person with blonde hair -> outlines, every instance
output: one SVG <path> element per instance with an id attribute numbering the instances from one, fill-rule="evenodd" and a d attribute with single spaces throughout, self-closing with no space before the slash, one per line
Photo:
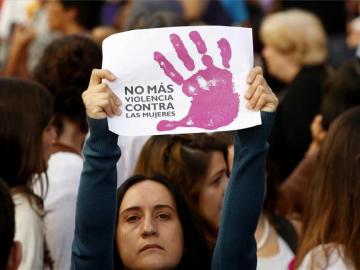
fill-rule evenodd
<path id="1" fill-rule="evenodd" d="M 320 21 L 316 16 L 309 12 L 294 9 L 275 13 L 266 17 L 263 22 L 260 29 L 260 37 L 264 44 L 263 54 L 269 73 L 286 84 L 287 86 L 281 94 L 279 108 L 272 135 L 270 140 L 271 144 L 270 155 L 273 161 L 277 163 L 281 179 L 285 179 L 303 157 L 311 140 L 310 125 L 313 118 L 318 113 L 322 96 L 322 85 L 327 75 L 327 70 L 324 64 L 327 56 L 327 44 L 325 31 Z"/>
<path id="2" fill-rule="evenodd" d="M 293 78 L 292 73 L 297 73 L 302 66 L 307 65 L 314 65 L 321 64 L 325 61 L 327 54 L 327 49 L 326 34 L 320 20 L 314 15 L 308 12 L 295 9 L 280 12 L 267 16 L 263 22 L 260 31 L 260 35 L 265 47 L 263 53 L 270 73 L 279 79 L 285 82 L 291 82 Z M 291 67 L 291 70 L 286 69 L 282 70 L 277 70 L 275 61 L 269 61 L 269 50 L 274 50 L 288 59 L 288 67 Z"/>

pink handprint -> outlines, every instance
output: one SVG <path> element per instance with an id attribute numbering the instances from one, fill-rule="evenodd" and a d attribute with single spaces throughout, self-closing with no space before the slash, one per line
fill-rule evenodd
<path id="1" fill-rule="evenodd" d="M 198 52 L 202 57 L 202 62 L 206 68 L 199 70 L 186 80 L 165 57 L 163 54 L 157 51 L 154 52 L 154 59 L 160 66 L 168 77 L 175 83 L 181 86 L 184 94 L 192 98 L 190 109 L 187 115 L 183 119 L 176 121 L 163 120 L 158 123 L 157 130 L 162 131 L 172 130 L 178 127 L 197 127 L 209 130 L 213 130 L 231 123 L 237 117 L 239 109 L 239 95 L 233 91 L 232 73 L 228 70 L 230 67 L 229 62 L 231 58 L 231 48 L 229 43 L 224 37 L 217 42 L 221 57 L 224 69 L 214 66 L 212 57 L 207 54 L 207 48 L 205 43 L 198 31 L 191 31 L 189 37 L 196 46 Z M 178 57 L 183 63 L 187 70 L 192 71 L 196 68 L 193 60 L 190 56 L 181 39 L 177 34 L 170 34 L 170 40 L 176 52 Z"/>

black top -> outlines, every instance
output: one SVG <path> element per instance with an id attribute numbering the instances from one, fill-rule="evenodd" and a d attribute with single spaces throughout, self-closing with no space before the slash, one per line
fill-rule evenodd
<path id="1" fill-rule="evenodd" d="M 270 139 L 270 158 L 277 166 L 279 175 L 282 180 L 286 178 L 293 170 L 303 157 L 311 141 L 311 135 L 310 126 L 314 117 L 319 112 L 323 91 L 323 84 L 327 74 L 325 65 L 318 65 L 316 66 L 305 66 L 299 73 L 290 85 L 285 90 L 285 95 L 280 103 L 273 130 Z"/>

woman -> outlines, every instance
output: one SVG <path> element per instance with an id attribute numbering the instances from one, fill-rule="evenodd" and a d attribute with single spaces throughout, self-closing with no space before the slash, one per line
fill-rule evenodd
<path id="1" fill-rule="evenodd" d="M 116 187 L 116 162 L 120 155 L 120 150 L 116 146 L 117 136 L 109 131 L 105 118 L 120 114 L 120 100 L 105 84 L 101 83 L 102 79 L 115 80 L 115 76 L 106 70 L 94 70 L 91 77 L 89 87 L 83 94 L 83 98 L 89 119 L 90 129 L 90 137 L 86 143 L 84 152 L 85 160 L 77 203 L 75 238 L 73 245 L 72 264 L 72 269 L 113 269 L 113 239 L 126 237 L 121 223 L 117 224 L 117 236 L 115 232 L 117 215 L 115 191 Z M 260 68 L 254 68 L 249 74 L 247 81 L 250 85 L 246 94 L 249 109 L 266 111 L 262 113 L 263 125 L 238 132 L 235 141 L 235 155 L 234 169 L 229 182 L 230 187 L 225 195 L 220 229 L 212 262 L 213 269 L 256 269 L 255 241 L 254 234 L 260 211 L 264 192 L 265 159 L 267 147 L 266 140 L 271 128 L 275 110 L 277 106 L 277 99 L 265 82 Z M 126 253 L 127 246 L 122 246 L 117 242 L 119 249 L 121 261 L 126 269 L 153 269 L 145 263 L 141 267 L 134 265 L 136 261 L 128 259 L 135 253 Z M 133 197 L 140 199 L 138 204 L 146 202 L 155 195 L 160 201 L 164 198 L 153 191 L 142 193 L 137 191 Z M 146 228 L 146 213 L 139 223 L 142 228 Z M 158 250 L 152 255 L 148 257 L 151 261 L 157 255 Z M 124 199 L 120 205 L 120 218 L 124 205 Z M 158 257 L 161 265 L 165 266 L 166 261 Z M 170 270 L 180 266 L 172 262 Z M 181 257 L 186 258 L 186 244 Z M 127 243 L 132 245 L 135 240 L 130 238 Z M 150 235 L 159 236 L 159 232 L 152 232 Z M 190 264 L 188 269 L 194 269 L 195 265 Z M 241 233 L 237 232 L 239 227 L 243 229 Z M 143 207 L 137 206 L 131 209 L 138 209 Z M 182 231 L 188 231 L 183 226 Z M 143 231 L 142 235 L 149 235 Z M 253 205 L 251 209 L 247 204 Z"/>
<path id="2" fill-rule="evenodd" d="M 209 269 L 211 255 L 202 232 L 194 215 L 188 205 L 179 188 L 166 178 L 161 176 L 155 176 L 147 177 L 139 175 L 130 178 L 122 184 L 117 193 L 118 207 L 118 216 L 116 232 L 115 255 L 115 269 L 121 269 L 127 267 L 130 269 L 171 269 L 175 268 L 180 269 Z M 151 196 L 151 194 L 156 194 L 156 196 Z"/>
<path id="3" fill-rule="evenodd" d="M 278 165 L 281 180 L 285 179 L 303 157 L 311 140 L 310 125 L 313 118 L 318 113 L 322 96 L 322 86 L 327 74 L 325 63 L 327 52 L 326 35 L 320 20 L 314 15 L 308 12 L 299 10 L 289 10 L 268 15 L 261 24 L 260 37 L 264 44 L 263 54 L 269 73 L 287 85 L 286 89 L 281 92 L 280 104 L 271 138 L 270 158 Z"/>
<path id="4" fill-rule="evenodd" d="M 104 84 L 100 85 L 98 78 L 113 78 L 107 71 L 95 70 L 91 78 L 89 88 L 84 94 L 84 100 L 89 118 L 90 136 L 84 148 L 85 162 L 79 190 L 76 219 L 75 239 L 73 244 L 72 269 L 122 269 L 171 268 L 190 269 L 194 267 L 198 269 L 208 269 L 210 265 L 210 255 L 205 241 L 193 218 L 190 210 L 180 192 L 168 180 L 154 176 L 140 176 L 127 180 L 120 188 L 118 192 L 118 210 L 116 206 L 116 162 L 120 155 L 116 135 L 108 131 L 106 119 L 98 120 L 93 118 L 103 118 L 107 115 L 111 116 L 118 112 L 119 100 Z M 89 106 L 85 98 L 88 94 L 93 99 L 97 108 Z M 109 102 L 117 107 L 105 106 Z M 101 156 L 108 156 L 104 160 Z M 91 225 L 91 230 L 87 229 Z"/>
<path id="5" fill-rule="evenodd" d="M 75 207 L 83 161 L 81 153 L 88 129 L 86 118 L 85 108 L 82 101 L 81 94 L 88 84 L 88 79 L 93 68 L 101 65 L 101 49 L 89 39 L 81 36 L 68 36 L 56 40 L 48 46 L 35 69 L 34 74 L 35 79 L 49 90 L 55 97 L 54 115 L 53 124 L 56 128 L 58 138 L 52 148 L 51 156 L 49 160 L 47 173 L 49 181 L 48 193 L 44 201 L 44 208 L 46 215 L 44 219 L 46 227 L 46 237 L 51 255 L 54 260 L 54 270 L 70 269 L 71 249 L 75 225 Z"/>
<path id="6" fill-rule="evenodd" d="M 36 195 L 33 190 L 34 185 L 39 185 L 42 191 L 41 193 L 44 197 L 46 190 L 46 180 L 41 174 L 46 171 L 47 161 L 49 157 L 50 149 L 52 143 L 55 138 L 55 134 L 53 130 L 49 125 L 52 115 L 53 99 L 50 93 L 44 88 L 38 84 L 32 82 L 13 79 L 8 79 L 2 78 L 0 81 L 0 147 L 1 151 L 0 164 L 0 175 L 7 183 L 11 189 L 16 209 L 15 213 L 16 227 L 15 240 L 20 241 L 23 247 L 23 257 L 19 269 L 44 269 L 44 261 L 49 262 L 47 256 L 44 256 L 45 251 L 44 238 L 42 204 L 42 198 Z"/>
<path id="7" fill-rule="evenodd" d="M 306 200 L 303 226 L 304 230 L 297 257 L 297 268 L 302 269 L 325 269 L 329 270 L 360 269 L 360 259 L 359 255 L 360 243 L 360 170 L 360 107 L 358 106 L 340 115 L 332 124 L 318 154 L 317 169 L 309 186 Z"/>

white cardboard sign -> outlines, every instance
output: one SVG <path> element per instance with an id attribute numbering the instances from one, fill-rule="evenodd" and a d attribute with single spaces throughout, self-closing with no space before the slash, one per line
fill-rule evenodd
<path id="1" fill-rule="evenodd" d="M 122 112 L 121 116 L 108 118 L 109 129 L 120 135 L 131 136 L 188 133 L 207 132 L 241 129 L 261 124 L 260 113 L 251 111 L 246 109 L 244 95 L 247 88 L 246 76 L 253 65 L 252 31 L 248 28 L 215 26 L 195 26 L 191 27 L 174 27 L 131 31 L 113 35 L 103 41 L 103 68 L 109 70 L 118 77 L 114 82 L 108 82 L 109 86 L 120 98 L 122 102 L 121 108 Z"/>

